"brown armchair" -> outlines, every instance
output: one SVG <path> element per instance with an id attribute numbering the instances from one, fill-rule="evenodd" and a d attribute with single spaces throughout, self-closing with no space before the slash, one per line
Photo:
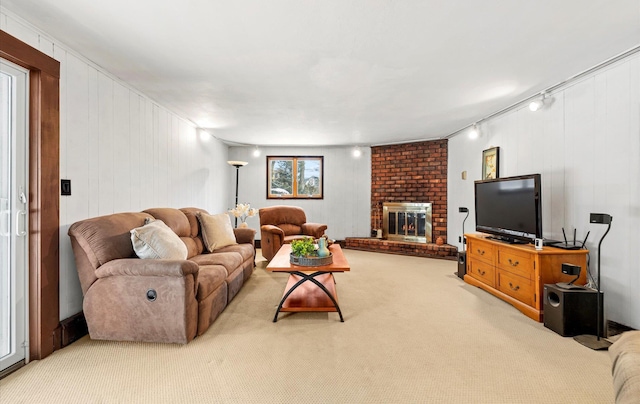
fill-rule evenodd
<path id="1" fill-rule="evenodd" d="M 324 233 L 327 228 L 326 224 L 311 223 L 307 222 L 305 213 L 302 208 L 293 206 L 272 206 L 259 209 L 259 213 L 261 229 L 261 248 L 263 257 L 270 261 L 283 244 L 290 243 L 292 240 L 307 237 L 320 238 Z"/>

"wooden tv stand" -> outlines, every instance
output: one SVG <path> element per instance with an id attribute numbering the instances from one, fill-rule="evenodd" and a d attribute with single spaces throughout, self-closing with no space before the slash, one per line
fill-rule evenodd
<path id="1" fill-rule="evenodd" d="M 546 246 L 538 252 L 532 244 L 510 244 L 498 241 L 490 240 L 488 235 L 478 233 L 465 235 L 467 242 L 467 271 L 464 277 L 465 282 L 478 287 L 511 304 L 527 316 L 539 322 L 543 322 L 543 304 L 542 300 L 544 284 L 554 284 L 560 282 L 570 282 L 575 276 L 566 275 L 561 272 L 562 263 L 570 263 L 581 267 L 580 278 L 573 283 L 583 286 L 586 282 L 587 265 L 586 265 L 588 250 L 567 250 Z"/>

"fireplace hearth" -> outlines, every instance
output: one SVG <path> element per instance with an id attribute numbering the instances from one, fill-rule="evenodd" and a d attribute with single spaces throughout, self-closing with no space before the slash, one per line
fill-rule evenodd
<path id="1" fill-rule="evenodd" d="M 423 243 L 432 243 L 432 203 L 398 202 L 385 202 L 383 205 L 383 238 L 390 240 Z"/>

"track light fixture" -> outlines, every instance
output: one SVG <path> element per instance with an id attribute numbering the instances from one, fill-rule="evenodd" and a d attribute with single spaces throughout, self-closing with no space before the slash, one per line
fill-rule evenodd
<path id="1" fill-rule="evenodd" d="M 529 109 L 534 112 L 542 108 L 543 108 L 547 98 L 546 93 L 542 93 L 540 97 L 533 100 L 529 103 Z"/>
<path id="2" fill-rule="evenodd" d="M 474 123 L 471 128 L 468 134 L 469 138 L 471 139 L 475 139 L 479 137 L 479 130 L 476 123 Z"/>

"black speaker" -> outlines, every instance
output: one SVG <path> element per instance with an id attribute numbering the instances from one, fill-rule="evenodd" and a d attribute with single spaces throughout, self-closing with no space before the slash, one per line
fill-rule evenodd
<path id="1" fill-rule="evenodd" d="M 555 284 L 544 284 L 543 304 L 544 316 L 544 326 L 565 337 L 580 335 L 584 334 L 597 335 L 597 291 L 589 289 L 564 289 L 559 287 Z"/>
<path id="2" fill-rule="evenodd" d="M 465 274 L 466 274 L 466 252 L 458 252 L 457 259 L 458 257 L 458 267 L 457 276 L 462 279 L 463 279 Z"/>

